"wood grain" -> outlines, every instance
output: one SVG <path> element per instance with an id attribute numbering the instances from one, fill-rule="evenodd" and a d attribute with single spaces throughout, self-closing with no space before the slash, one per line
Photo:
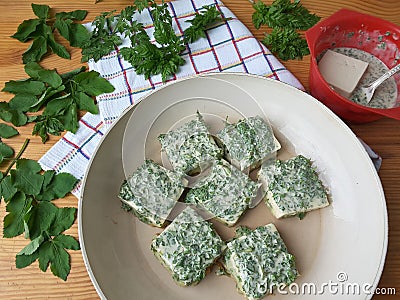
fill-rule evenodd
<path id="1" fill-rule="evenodd" d="M 98 299 L 97 294 L 90 281 L 80 251 L 71 251 L 72 270 L 66 283 L 55 277 L 49 272 L 43 274 L 38 268 L 37 262 L 25 269 L 15 269 L 15 256 L 28 242 L 21 237 L 12 239 L 0 238 L 0 299 Z M 349 124 L 353 131 L 366 142 L 383 157 L 383 164 L 379 173 L 385 192 L 387 204 L 389 221 L 389 244 L 385 267 L 378 287 L 394 287 L 400 293 L 400 151 L 400 122 L 388 119 L 383 119 L 371 123 L 360 125 Z M 31 1 L 25 0 L 10 1 L 0 0 L 0 89 L 6 81 L 25 78 L 21 57 L 28 45 L 9 37 L 15 32 L 18 25 L 25 19 L 34 17 L 30 5 Z M 302 0 L 303 5 L 324 19 L 341 8 L 347 8 L 380 17 L 400 25 L 400 5 L 398 0 L 384 0 L 380 1 L 372 0 Z M 101 12 L 114 10 L 118 11 L 132 2 L 127 0 L 104 0 L 97 4 L 92 0 L 43 0 L 37 3 L 49 5 L 57 11 L 68 11 L 76 9 L 85 9 L 89 11 L 87 18 L 88 22 Z M 31 138 L 30 144 L 24 155 L 25 158 L 38 159 L 59 139 L 53 136 L 45 145 L 41 143 L 40 138 L 31 136 L 32 125 L 19 128 L 20 135 L 7 141 L 14 149 L 19 149 L 26 138 Z M 250 3 L 245 0 L 225 0 L 224 2 L 251 31 L 260 40 L 267 28 L 256 30 L 251 23 L 251 15 L 253 11 Z M 81 65 L 80 60 L 80 51 L 76 49 L 72 49 L 72 57 L 70 61 L 59 58 L 53 55 L 46 57 L 43 62 L 43 66 L 50 68 L 56 68 L 61 72 L 66 72 Z M 288 69 L 293 72 L 306 88 L 308 88 L 309 58 L 305 56 L 303 60 L 284 62 Z M 57 205 L 77 207 L 78 200 L 71 195 L 63 199 L 55 201 Z M 395 299 L 399 296 L 375 295 L 373 299 Z M 5 204 L 0 203 L 0 220 L 5 216 Z M 67 232 L 77 237 L 77 223 Z M 11 99 L 10 94 L 0 93 L 2 101 Z M 2 233 L 2 222 L 0 222 L 0 230 Z M 264 0 L 265 4 L 273 1 Z"/>

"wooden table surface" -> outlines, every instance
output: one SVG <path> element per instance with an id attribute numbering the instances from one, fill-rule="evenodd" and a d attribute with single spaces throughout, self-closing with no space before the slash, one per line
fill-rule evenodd
<path id="1" fill-rule="evenodd" d="M 53 276 L 50 271 L 44 273 L 39 270 L 37 262 L 24 269 L 16 269 L 15 264 L 15 255 L 27 244 L 27 240 L 21 237 L 10 239 L 0 237 L 0 299 L 99 299 L 88 275 L 80 251 L 70 251 L 72 268 L 67 281 L 65 282 Z M 395 299 L 400 293 L 400 122 L 385 118 L 371 123 L 359 125 L 349 125 L 353 131 L 383 157 L 383 164 L 379 173 L 385 192 L 388 212 L 389 228 L 389 240 L 386 261 L 379 287 L 386 288 L 396 288 L 397 296 L 374 295 L 374 299 Z M 28 0 L 18 0 L 14 1 L 0 0 L 0 90 L 6 81 L 25 78 L 21 57 L 27 45 L 9 37 L 16 31 L 18 25 L 25 19 L 34 17 Z M 347 8 L 381 17 L 400 26 L 400 0 L 302 0 L 303 5 L 324 19 L 341 8 Z M 84 9 L 90 11 L 86 20 L 90 21 L 102 11 L 119 10 L 134 1 L 122 0 L 104 0 L 94 5 L 95 0 L 42 0 L 36 3 L 49 5 L 57 11 L 69 11 L 77 9 Z M 38 136 L 31 136 L 32 125 L 18 128 L 20 135 L 7 141 L 8 144 L 18 151 L 26 138 L 32 139 L 23 157 L 37 160 L 59 139 L 53 136 L 46 144 L 42 144 Z M 248 0 L 225 0 L 224 2 L 253 33 L 257 38 L 262 39 L 264 30 L 256 30 L 250 21 L 253 9 Z M 80 51 L 72 48 L 72 60 L 65 60 L 52 55 L 44 59 L 42 66 L 49 68 L 56 68 L 60 72 L 66 72 L 80 66 Z M 305 56 L 303 60 L 284 62 L 285 66 L 308 88 L 309 56 Z M 56 201 L 57 206 L 77 206 L 78 200 L 72 195 Z M 6 212 L 4 202 L 0 203 L 0 231 L 2 232 L 3 219 Z M 67 233 L 77 237 L 78 227 L 76 223 Z M 10 94 L 0 93 L 1 101 L 11 99 Z M 272 0 L 264 0 L 266 4 Z"/>

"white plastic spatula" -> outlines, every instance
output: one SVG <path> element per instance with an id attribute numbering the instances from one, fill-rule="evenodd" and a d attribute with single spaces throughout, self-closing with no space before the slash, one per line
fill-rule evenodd
<path id="1" fill-rule="evenodd" d="M 363 95 L 364 94 L 368 104 L 371 100 L 377 87 L 384 82 L 384 81 L 392 76 L 399 71 L 400 71 L 400 64 L 397 65 L 384 74 L 374 81 L 368 85 L 367 86 L 361 87 L 361 91 Z"/>

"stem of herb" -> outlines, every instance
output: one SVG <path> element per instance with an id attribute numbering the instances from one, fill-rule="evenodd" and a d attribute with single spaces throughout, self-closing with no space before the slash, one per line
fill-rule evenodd
<path id="1" fill-rule="evenodd" d="M 26 139 L 23 145 L 17 155 L 13 160 L 6 170 L 4 174 L 4 177 L 6 177 L 13 166 L 16 163 L 17 159 L 18 161 L 26 149 L 29 143 L 30 139 Z"/>

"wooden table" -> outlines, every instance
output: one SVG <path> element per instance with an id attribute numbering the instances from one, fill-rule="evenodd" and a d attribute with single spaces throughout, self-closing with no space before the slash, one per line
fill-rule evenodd
<path id="1" fill-rule="evenodd" d="M 80 251 L 70 251 L 72 268 L 67 283 L 53 276 L 50 271 L 44 273 L 40 271 L 36 262 L 31 266 L 24 269 L 16 269 L 15 264 L 15 255 L 27 244 L 27 240 L 21 237 L 10 239 L 0 237 L 0 299 L 98 299 L 97 293 L 92 285 L 86 270 Z M 400 154 L 400 122 L 388 119 L 382 119 L 371 123 L 360 125 L 350 125 L 354 132 L 366 142 L 383 157 L 383 164 L 379 173 L 385 192 L 388 210 L 389 228 L 389 243 L 385 267 L 378 287 L 394 287 L 400 295 Z M 4 87 L 4 82 L 26 77 L 23 68 L 21 57 L 27 46 L 9 37 L 15 32 L 18 25 L 25 19 L 33 17 L 30 5 L 31 1 L 25 0 L 8 1 L 0 0 L 0 88 Z M 302 0 L 303 5 L 313 12 L 324 18 L 341 8 L 348 8 L 380 17 L 400 25 L 400 5 L 399 0 L 325 0 Z M 69 11 L 77 9 L 84 9 L 90 11 L 86 20 L 90 21 L 101 12 L 115 10 L 119 11 L 134 1 L 122 0 L 104 0 L 94 5 L 95 0 L 41 0 L 36 3 L 47 4 L 57 11 Z M 53 136 L 46 144 L 42 144 L 39 137 L 31 137 L 32 125 L 18 128 L 20 135 L 11 139 L 6 142 L 15 149 L 19 149 L 26 138 L 31 138 L 28 148 L 23 157 L 37 160 L 59 139 Z M 264 30 L 256 30 L 252 24 L 251 17 L 253 10 L 251 4 L 245 0 L 225 0 L 224 2 L 236 15 L 254 34 L 257 38 L 262 39 Z M 72 60 L 65 60 L 52 55 L 43 61 L 43 66 L 49 68 L 57 68 L 59 72 L 65 72 L 80 66 L 80 51 L 72 48 Z M 289 70 L 308 88 L 309 55 L 302 60 L 285 62 Z M 64 199 L 57 200 L 56 204 L 60 206 L 77 206 L 78 200 L 72 196 L 68 196 Z M 5 206 L 3 201 L 0 205 L 0 231 L 2 232 L 3 218 L 5 214 Z M 380 296 L 376 295 L 373 299 L 395 299 L 396 296 Z M 77 236 L 77 223 L 67 233 Z M 10 94 L 0 93 L 2 101 L 11 99 Z M 265 0 L 265 4 L 273 2 Z"/>

